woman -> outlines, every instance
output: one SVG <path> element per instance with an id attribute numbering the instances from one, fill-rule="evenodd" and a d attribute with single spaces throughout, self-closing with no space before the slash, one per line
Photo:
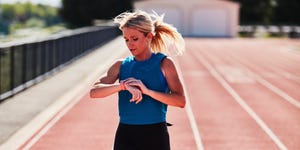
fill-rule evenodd
<path id="1" fill-rule="evenodd" d="M 166 120 L 167 106 L 169 105 L 183 108 L 185 105 L 185 93 L 174 63 L 172 59 L 161 52 L 168 52 L 171 45 L 173 50 L 180 54 L 184 51 L 184 41 L 181 35 L 175 28 L 168 24 L 163 22 L 163 18 L 155 13 L 151 14 L 139 10 L 135 12 L 125 12 L 114 18 L 114 22 L 118 24 L 121 31 L 122 31 L 125 42 L 132 55 L 122 60 L 118 60 L 110 67 L 105 76 L 100 79 L 90 91 L 90 96 L 93 98 L 105 97 L 118 92 L 119 98 L 119 110 L 120 122 L 115 136 L 114 149 L 119 150 L 169 150 L 170 146 L 169 137 Z M 120 82 L 116 83 L 117 79 Z"/>

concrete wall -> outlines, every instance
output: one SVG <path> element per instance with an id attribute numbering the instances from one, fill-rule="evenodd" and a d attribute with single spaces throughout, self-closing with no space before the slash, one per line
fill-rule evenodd
<path id="1" fill-rule="evenodd" d="M 233 37 L 237 36 L 238 30 L 239 20 L 239 4 L 232 2 L 220 0 L 149 0 L 147 1 L 143 1 L 135 2 L 134 6 L 136 10 L 137 9 L 146 10 L 144 11 L 150 12 L 153 10 L 159 14 L 165 14 L 164 21 L 174 25 L 182 35 L 187 36 L 213 37 Z"/>

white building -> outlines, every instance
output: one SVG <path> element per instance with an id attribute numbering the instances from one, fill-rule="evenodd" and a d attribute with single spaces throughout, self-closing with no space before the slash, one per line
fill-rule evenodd
<path id="1" fill-rule="evenodd" d="M 165 14 L 164 22 L 165 21 L 169 23 L 176 27 L 181 34 L 185 36 L 210 37 L 236 37 L 238 33 L 239 17 L 239 4 L 234 2 L 223 0 L 147 0 L 145 1 L 137 1 L 134 5 L 135 9 L 141 9 L 150 12 L 153 10 L 159 14 Z"/>

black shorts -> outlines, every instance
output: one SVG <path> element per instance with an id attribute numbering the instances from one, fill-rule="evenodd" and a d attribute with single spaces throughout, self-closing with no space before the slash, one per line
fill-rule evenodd
<path id="1" fill-rule="evenodd" d="M 129 125 L 120 123 L 117 129 L 115 137 L 114 146 L 114 150 L 170 150 L 169 134 L 168 133 L 167 125 L 166 123 L 162 123 L 147 125 Z"/>

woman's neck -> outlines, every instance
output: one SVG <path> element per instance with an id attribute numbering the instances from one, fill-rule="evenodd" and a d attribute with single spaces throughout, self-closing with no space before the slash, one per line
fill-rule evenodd
<path id="1" fill-rule="evenodd" d="M 149 50 L 145 51 L 145 52 L 135 56 L 135 59 L 138 61 L 144 61 L 150 59 L 152 54 L 151 50 Z"/>

